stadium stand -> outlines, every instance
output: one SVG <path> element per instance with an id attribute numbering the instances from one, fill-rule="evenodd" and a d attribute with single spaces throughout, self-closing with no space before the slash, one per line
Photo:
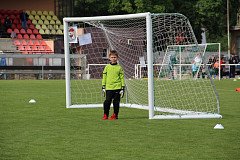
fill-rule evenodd
<path id="1" fill-rule="evenodd" d="M 40 53 L 52 53 L 54 52 L 45 42 L 44 38 L 51 39 L 51 36 L 58 35 L 60 36 L 63 35 L 63 26 L 61 22 L 54 13 L 53 11 L 44 11 L 38 10 L 40 11 L 31 10 L 33 11 L 27 10 L 26 12 L 29 16 L 29 18 L 27 22 L 27 30 L 23 29 L 21 24 L 20 15 L 21 11 L 19 10 L 5 10 L 1 9 L 0 12 L 1 26 L 3 25 L 6 17 L 9 16 L 12 22 L 12 26 L 9 28 L 4 29 L 2 26 L 0 29 L 1 33 L 1 37 L 7 38 L 7 40 L 3 40 L 1 39 L 1 49 L 5 52 L 18 52 L 26 54 L 26 53 L 30 54 L 41 51 Z M 11 33 L 15 33 L 16 37 L 16 39 L 11 39 L 10 37 Z M 6 46 L 5 48 L 3 47 L 2 46 Z"/>

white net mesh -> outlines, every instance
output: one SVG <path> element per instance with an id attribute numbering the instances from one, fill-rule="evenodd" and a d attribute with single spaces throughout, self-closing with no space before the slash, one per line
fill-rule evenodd
<path id="1" fill-rule="evenodd" d="M 155 82 L 155 105 L 161 107 L 161 110 L 156 106 L 156 110 L 158 110 L 162 112 L 166 111 L 168 115 L 169 109 L 171 109 L 171 112 L 179 114 L 199 114 L 200 112 L 211 113 L 218 113 L 218 101 L 214 87 L 213 83 L 210 78 L 210 74 L 211 64 L 208 64 L 209 59 L 213 56 L 218 57 L 219 53 L 219 44 L 205 44 L 201 45 L 178 45 L 168 46 L 167 50 L 162 63 L 156 68 L 158 73 L 158 78 Z"/>
<path id="2" fill-rule="evenodd" d="M 147 49 L 146 36 L 147 38 L 146 19 L 145 17 L 142 18 L 134 18 L 110 20 L 74 22 L 77 27 L 82 30 L 82 34 L 90 33 L 91 37 L 92 43 L 87 45 L 71 44 L 72 53 L 86 55 L 86 63 L 85 67 L 81 68 L 81 75 L 71 74 L 71 100 L 73 105 L 79 105 L 86 104 L 90 106 L 102 106 L 103 98 L 101 95 L 101 81 L 103 68 L 108 62 L 108 50 L 116 50 L 119 54 L 119 64 L 123 67 L 125 75 L 125 80 L 127 88 L 126 96 L 122 99 L 122 103 L 148 106 L 148 90 Z M 154 74 L 154 89 L 156 112 L 158 114 L 159 107 L 181 110 L 185 110 L 211 112 L 215 112 L 217 108 L 217 102 L 215 93 L 212 85 L 209 79 L 197 81 L 192 78 L 189 69 L 192 66 L 180 66 L 181 70 L 179 70 L 179 66 L 177 60 L 180 55 L 185 56 L 185 61 L 190 61 L 194 54 L 179 53 L 182 48 L 174 47 L 169 47 L 172 45 L 181 45 L 196 44 L 196 40 L 191 27 L 187 18 L 180 14 L 151 14 L 152 24 Z M 176 64 L 169 65 L 170 59 L 173 52 L 176 59 Z M 194 96 L 190 97 L 186 94 L 179 96 L 182 92 L 188 92 L 190 87 Z M 210 109 L 200 103 L 201 99 L 206 103 L 211 104 Z M 71 59 L 71 65 L 77 62 L 73 59 Z M 207 96 L 213 97 L 209 100 L 205 100 Z M 195 48 L 203 49 L 195 45 L 191 50 Z M 180 84 L 179 88 L 174 86 Z M 192 101 L 198 99 L 197 103 Z M 201 54 L 205 53 L 201 49 Z M 172 67 L 171 71 L 168 67 Z M 205 91 L 204 98 L 202 96 Z M 204 84 L 206 80 L 207 85 Z M 201 92 L 201 94 L 196 93 Z"/>

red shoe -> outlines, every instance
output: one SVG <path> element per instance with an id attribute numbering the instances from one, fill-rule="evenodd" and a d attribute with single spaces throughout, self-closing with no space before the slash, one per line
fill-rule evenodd
<path id="1" fill-rule="evenodd" d="M 102 119 L 103 120 L 107 120 L 108 118 L 108 117 L 105 113 Z"/>
<path id="2" fill-rule="evenodd" d="M 117 115 L 115 114 L 113 114 L 110 118 L 110 120 L 114 120 L 118 119 Z"/>

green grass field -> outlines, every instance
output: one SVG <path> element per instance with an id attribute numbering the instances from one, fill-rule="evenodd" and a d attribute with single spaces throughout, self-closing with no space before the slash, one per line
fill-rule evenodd
<path id="1" fill-rule="evenodd" d="M 135 109 L 121 108 L 120 113 L 119 120 L 115 121 L 102 121 L 102 109 L 65 109 L 65 81 L 59 81 L 23 80 L 21 81 L 0 81 L 0 94 L 1 98 L 0 107 L 0 160 L 80 160 L 84 159 L 97 160 L 107 159 L 122 160 L 149 160 L 199 160 L 238 160 L 240 156 L 240 93 L 235 92 L 235 88 L 240 87 L 240 80 L 236 81 L 230 80 L 215 81 L 220 100 L 220 109 L 223 119 L 175 120 L 149 120 L 147 111 Z M 221 123 L 225 128 L 224 130 L 214 130 L 213 128 L 217 123 Z M 27 102 L 31 99 L 35 99 L 37 103 L 32 105 Z"/>

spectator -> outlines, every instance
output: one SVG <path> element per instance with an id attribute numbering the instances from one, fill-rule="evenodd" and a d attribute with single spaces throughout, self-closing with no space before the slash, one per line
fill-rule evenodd
<path id="1" fill-rule="evenodd" d="M 13 38 L 11 39 L 16 38 L 16 33 L 13 31 L 12 30 L 10 37 Z"/>
<path id="2" fill-rule="evenodd" d="M 195 64 L 197 63 L 193 61 L 192 68 L 192 76 L 194 79 L 195 75 L 197 77 L 196 75 L 198 71 L 199 67 L 199 65 Z"/>
<path id="3" fill-rule="evenodd" d="M 209 58 L 208 63 L 208 68 L 210 76 L 212 77 L 213 74 L 214 76 L 214 68 L 213 70 L 214 62 L 214 56 L 213 56 Z"/>
<path id="4" fill-rule="evenodd" d="M 4 25 L 0 22 L 0 38 L 3 37 L 3 34 L 5 31 Z"/>
<path id="5" fill-rule="evenodd" d="M 178 33 L 178 35 L 176 37 L 176 44 L 179 45 L 183 44 L 184 41 L 183 32 L 182 32 Z"/>
<path id="6" fill-rule="evenodd" d="M 4 24 L 6 31 L 7 29 L 12 27 L 12 22 L 8 16 L 5 18 Z"/>
<path id="7" fill-rule="evenodd" d="M 219 70 L 219 60 L 217 58 L 216 63 L 215 61 L 213 68 L 214 66 L 214 78 L 216 78 L 217 74 L 218 76 Z"/>
<path id="8" fill-rule="evenodd" d="M 202 61 L 201 54 L 199 53 L 197 53 L 195 59 L 194 57 L 194 61 L 197 65 L 201 65 Z"/>
<path id="9" fill-rule="evenodd" d="M 220 67 L 219 65 L 220 69 L 220 78 L 223 78 L 223 74 L 224 66 L 221 64 L 225 64 L 224 59 L 224 57 L 221 57 L 220 62 Z"/>
<path id="10" fill-rule="evenodd" d="M 234 65 L 230 65 L 229 78 L 235 78 L 235 76 L 236 66 Z M 232 54 L 230 57 L 229 62 L 229 64 L 238 64 L 238 60 L 236 56 Z"/>
<path id="11" fill-rule="evenodd" d="M 26 31 L 27 27 L 27 22 L 29 15 L 23 10 L 20 14 L 21 24 L 22 22 L 22 29 L 23 27 Z"/>
<path id="12" fill-rule="evenodd" d="M 202 78 L 205 79 L 206 75 L 207 75 L 206 70 L 204 66 L 201 66 L 201 68 Z"/>

